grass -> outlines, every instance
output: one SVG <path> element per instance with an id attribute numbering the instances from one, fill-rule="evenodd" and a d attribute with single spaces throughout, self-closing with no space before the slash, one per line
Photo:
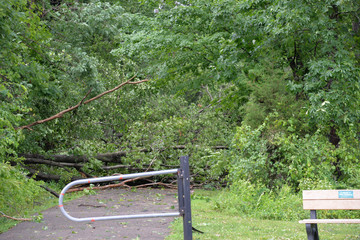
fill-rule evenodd
<path id="1" fill-rule="evenodd" d="M 230 240 L 261 239 L 265 240 L 272 239 L 280 240 L 281 239 L 302 240 L 307 239 L 306 232 L 304 224 L 299 224 L 298 221 L 281 221 L 256 219 L 240 216 L 235 212 L 227 210 L 216 210 L 214 206 L 216 199 L 220 193 L 219 191 L 212 191 L 196 190 L 195 196 L 192 200 L 192 219 L 194 227 L 204 232 L 205 234 L 193 233 L 194 240 L 206 240 L 225 239 Z M 318 224 L 319 235 L 322 240 L 330 239 L 333 240 L 349 240 L 360 239 L 360 225 L 356 224 Z M 172 234 L 165 239 L 167 240 L 183 240 L 182 218 L 178 218 L 171 226 Z"/>
<path id="2" fill-rule="evenodd" d="M 44 192 L 44 195 L 48 195 L 48 197 L 41 198 L 43 199 L 41 200 L 45 200 L 40 203 L 42 204 L 35 202 L 33 208 L 28 210 L 29 211 L 25 213 L 23 217 L 26 218 L 31 218 L 35 215 L 39 215 L 41 216 L 40 212 L 52 207 L 58 206 L 58 198 L 55 197 L 47 192 Z M 7 231 L 21 222 L 3 217 L 2 218 L 0 214 L 0 234 Z M 68 193 L 64 201 L 65 202 L 67 202 L 78 198 L 85 195 L 86 193 L 82 191 L 78 192 Z M 41 217 L 37 219 L 41 222 Z"/>

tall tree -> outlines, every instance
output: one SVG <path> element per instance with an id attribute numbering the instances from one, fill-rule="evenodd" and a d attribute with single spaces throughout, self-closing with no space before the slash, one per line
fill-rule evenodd
<path id="1" fill-rule="evenodd" d="M 4 156 L 8 154 L 15 154 L 14 147 L 16 148 L 21 138 L 21 132 L 15 131 L 15 127 L 20 123 L 23 117 L 30 114 L 32 110 L 30 104 L 28 104 L 30 97 L 47 94 L 56 83 L 49 81 L 50 75 L 46 68 L 44 63 L 49 60 L 45 51 L 48 46 L 48 42 L 50 35 L 43 23 L 34 11 L 37 6 L 24 0 L 11 0 L 9 1 L 2 1 L 0 4 L 0 73 L 0 137 L 0 145 L 1 143 L 0 157 L 3 161 Z"/>

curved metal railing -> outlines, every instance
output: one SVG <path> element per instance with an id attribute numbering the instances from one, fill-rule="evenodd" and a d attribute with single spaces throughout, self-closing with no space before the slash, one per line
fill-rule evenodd
<path id="1" fill-rule="evenodd" d="M 125 215 L 110 216 L 94 217 L 88 217 L 80 218 L 74 217 L 68 214 L 64 208 L 63 202 L 66 191 L 75 185 L 96 183 L 103 182 L 116 181 L 134 178 L 161 175 L 171 174 L 178 173 L 180 169 L 171 169 L 169 170 L 155 171 L 139 173 L 121 175 L 117 176 L 113 176 L 96 178 L 83 179 L 74 181 L 66 185 L 63 189 L 60 194 L 59 201 L 59 207 L 62 213 L 70 220 L 78 222 L 82 222 L 91 221 L 91 222 L 105 220 L 117 220 L 124 219 L 145 218 L 168 217 L 174 217 L 182 215 L 180 212 L 160 213 L 139 214 Z"/>
<path id="2" fill-rule="evenodd" d="M 59 199 L 59 207 L 62 213 L 69 219 L 73 221 L 80 222 L 108 220 L 114 220 L 127 219 L 142 218 L 171 217 L 182 216 L 183 220 L 184 238 L 186 240 L 192 240 L 192 229 L 191 210 L 190 187 L 189 156 L 181 156 L 180 159 L 180 168 L 167 170 L 138 173 L 96 178 L 83 179 L 74 181 L 65 186 L 61 192 Z M 93 217 L 77 218 L 70 215 L 64 210 L 63 200 L 66 192 L 73 186 L 81 184 L 87 184 L 111 181 L 116 181 L 140 177 L 144 177 L 160 175 L 172 174 L 177 173 L 178 195 L 178 200 L 179 208 L 178 212 L 162 213 L 137 214 L 129 215 L 105 216 L 97 217 Z"/>

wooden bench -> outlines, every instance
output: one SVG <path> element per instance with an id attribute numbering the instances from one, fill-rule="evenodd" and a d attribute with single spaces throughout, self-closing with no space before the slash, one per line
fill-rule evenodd
<path id="1" fill-rule="evenodd" d="M 301 223 L 306 224 L 306 228 L 308 240 L 318 240 L 319 238 L 317 223 L 331 223 L 338 224 L 342 223 L 347 224 L 360 224 L 360 219 L 317 219 L 316 210 L 360 210 L 360 190 L 307 190 L 303 192 L 303 209 L 310 210 L 310 219 L 302 220 L 298 222 Z"/>

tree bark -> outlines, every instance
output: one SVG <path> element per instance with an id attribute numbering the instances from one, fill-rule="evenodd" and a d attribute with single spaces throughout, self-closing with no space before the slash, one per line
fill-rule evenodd
<path id="1" fill-rule="evenodd" d="M 89 162 L 90 157 L 85 156 L 63 155 L 52 155 L 48 156 L 37 154 L 19 154 L 20 157 L 24 157 L 25 159 L 24 163 L 29 164 L 45 164 L 62 167 L 82 167 L 84 162 L 85 163 Z M 120 151 L 112 153 L 107 153 L 99 154 L 92 157 L 103 162 L 112 163 L 122 163 L 121 160 L 122 157 L 126 157 L 130 152 L 124 151 Z M 219 150 L 227 150 L 230 148 L 226 146 L 213 146 L 212 149 Z M 187 149 L 187 146 L 183 145 L 178 145 L 171 148 L 177 150 Z M 150 152 L 153 150 L 144 148 L 137 150 L 132 150 L 139 152 Z M 161 149 L 158 151 L 164 151 L 167 149 Z"/>
<path id="2" fill-rule="evenodd" d="M 55 191 L 43 185 L 39 186 L 41 187 L 56 197 L 59 198 L 59 194 Z"/>
<path id="3" fill-rule="evenodd" d="M 36 154 L 20 154 L 18 155 L 25 158 L 25 162 L 34 163 L 41 163 L 39 162 L 46 164 L 45 160 L 46 161 L 50 161 L 54 163 L 58 162 L 60 165 L 65 166 L 67 165 L 73 167 L 80 163 L 85 163 L 89 162 L 89 157 L 85 156 L 63 155 L 55 155 L 47 156 Z M 122 151 L 118 152 L 110 153 L 99 154 L 93 157 L 103 162 L 106 162 L 121 163 L 121 157 L 125 157 L 127 153 L 128 152 Z M 81 166 L 83 165 L 79 165 L 77 166 Z"/>

